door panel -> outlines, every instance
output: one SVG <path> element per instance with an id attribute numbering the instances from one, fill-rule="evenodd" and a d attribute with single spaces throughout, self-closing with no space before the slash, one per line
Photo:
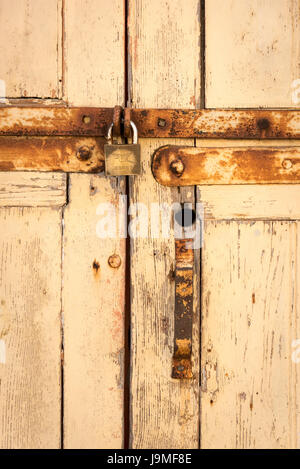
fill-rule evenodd
<path id="1" fill-rule="evenodd" d="M 204 204 L 205 223 L 202 259 L 201 371 L 201 447 L 206 448 L 296 448 L 299 444 L 299 402 L 299 372 L 293 360 L 292 342 L 299 337 L 298 258 L 298 223 L 284 220 L 298 220 L 299 187 L 271 185 L 267 186 L 214 186 L 198 188 L 198 201 Z M 225 2 L 207 0 L 206 5 L 206 102 L 207 108 L 262 107 L 294 107 L 292 81 L 299 77 L 299 1 Z M 284 142 L 272 141 L 229 141 L 225 145 L 260 146 L 284 145 Z M 225 146 L 223 142 L 214 141 L 212 145 Z M 196 145 L 205 146 L 205 142 L 199 140 Z"/>
<path id="2" fill-rule="evenodd" d="M 153 151 L 165 144 L 205 146 L 285 146 L 287 141 L 140 138 L 142 174 L 136 177 L 108 178 L 102 174 L 0 173 L 0 448 L 121 448 L 128 443 L 133 448 L 299 448 L 299 371 L 294 349 L 299 340 L 299 187 L 295 185 L 209 186 L 170 188 L 157 185 L 150 168 Z M 170 1 L 114 0 L 50 0 L 46 2 L 2 0 L 0 27 L 4 46 L 0 62 L 0 96 L 8 105 L 113 106 L 172 108 L 224 108 L 297 107 L 294 81 L 300 77 L 300 0 L 256 0 L 252 2 L 209 0 Z M 171 379 L 174 333 L 175 283 L 175 240 L 173 223 L 169 235 L 165 237 L 162 224 L 153 232 L 152 218 L 159 219 L 159 204 L 185 203 L 204 207 L 203 248 L 195 251 L 192 380 Z M 128 220 L 131 237 L 125 241 Z M 129 217 L 124 196 L 129 196 Z M 288 142 L 289 146 L 300 145 L 297 140 Z M 99 225 L 106 231 L 100 236 Z"/>
<path id="3" fill-rule="evenodd" d="M 131 358 L 130 443 L 132 448 L 197 448 L 199 437 L 199 380 L 198 342 L 199 338 L 199 291 L 196 287 L 194 323 L 193 364 L 194 380 L 185 382 L 171 378 L 174 329 L 175 284 L 174 280 L 175 242 L 172 230 L 169 238 L 164 238 L 161 226 L 156 237 L 151 238 L 150 231 L 151 203 L 195 202 L 194 189 L 182 190 L 165 188 L 156 183 L 151 172 L 151 156 L 157 147 L 169 143 L 194 145 L 194 140 L 182 140 L 142 139 L 141 143 L 142 161 L 142 175 L 136 178 L 130 178 L 130 204 L 144 203 L 145 219 L 149 226 L 144 237 L 131 238 L 131 257 L 130 261 L 131 277 Z M 150 2 L 138 1 L 129 1 L 129 26 L 130 102 L 133 107 L 175 107 L 196 108 L 200 102 L 200 70 L 199 66 L 200 52 L 199 44 L 200 30 L 199 1 L 179 2 L 163 2 L 156 0 Z"/>
<path id="4" fill-rule="evenodd" d="M 122 232 L 126 231 L 126 207 L 120 198 L 127 191 L 125 178 L 107 178 L 103 175 L 69 174 L 69 197 L 64 219 L 63 302 L 64 352 L 65 356 L 64 373 L 64 448 L 121 448 L 124 443 L 124 354 L 126 241 Z M 109 4 L 95 0 L 75 1 L 65 3 L 65 36 L 64 63 L 65 77 L 64 96 L 69 103 L 75 106 L 105 106 L 124 105 L 124 54 L 125 50 L 124 37 L 124 2 L 113 0 Z M 116 212 L 118 230 L 109 237 L 100 238 L 96 231 L 97 225 L 108 216 L 108 204 Z M 119 268 L 111 268 L 107 260 L 114 255 L 120 256 L 121 264 Z"/>
<path id="5" fill-rule="evenodd" d="M 207 221 L 205 225 L 204 245 L 202 261 L 202 287 L 203 291 L 202 310 L 202 380 L 201 443 L 204 448 L 296 448 L 298 444 L 299 406 L 299 366 L 292 361 L 292 342 L 299 337 L 299 252 L 299 223 L 280 221 Z"/>
<path id="6" fill-rule="evenodd" d="M 63 200 L 61 192 L 65 185 L 65 175 L 59 175 L 54 178 L 47 176 L 48 181 L 45 189 L 45 178 L 32 180 L 30 186 L 30 176 L 20 173 L 16 181 L 7 172 L 5 176 L 11 180 L 9 191 L 0 203 L 1 230 L 0 235 L 0 405 L 0 448 L 60 448 L 61 404 L 61 269 L 61 221 Z M 37 202 L 47 206 L 35 207 Z M 19 189 L 22 177 L 23 181 L 21 193 Z M 18 207 L 9 206 L 17 201 Z M 34 201 L 32 195 L 32 187 L 34 194 Z"/>
<path id="7" fill-rule="evenodd" d="M 62 50 L 61 46 L 62 36 L 62 0 L 43 1 L 27 0 L 1 0 L 0 23 L 1 52 L 0 61 L 0 78 L 5 84 L 5 91 L 2 95 L 3 86 L 1 86 L 0 97 L 15 98 L 61 98 L 62 75 L 61 58 Z"/>
<path id="8" fill-rule="evenodd" d="M 249 107 L 254 108 L 267 107 L 271 108 L 293 106 L 292 97 L 292 82 L 299 78 L 300 65 L 300 46 L 299 42 L 300 28 L 300 0 L 263 0 L 241 1 L 205 0 L 205 6 L 206 52 L 205 56 L 206 72 L 206 107 L 211 108 L 222 108 Z"/>

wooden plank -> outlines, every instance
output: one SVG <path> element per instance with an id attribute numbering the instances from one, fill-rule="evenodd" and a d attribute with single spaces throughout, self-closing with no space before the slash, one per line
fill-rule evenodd
<path id="1" fill-rule="evenodd" d="M 64 448 L 121 448 L 124 443 L 124 347 L 125 245 L 126 241 L 119 232 L 102 239 L 97 236 L 96 229 L 98 223 L 106 214 L 97 213 L 97 208 L 109 203 L 120 212 L 119 219 L 121 230 L 125 230 L 126 208 L 121 206 L 119 196 L 125 193 L 125 179 L 111 179 L 99 176 L 72 174 L 70 178 L 70 199 L 65 213 L 63 306 L 64 310 L 64 351 L 65 355 L 64 378 Z M 107 106 L 124 105 L 124 31 L 125 25 L 124 2 L 113 0 L 107 5 L 96 0 L 66 2 L 65 21 L 65 64 L 67 73 L 65 85 L 65 96 L 70 104 L 87 106 Z M 108 258 L 115 254 L 121 257 L 121 265 L 118 269 L 108 266 Z"/>
<path id="2" fill-rule="evenodd" d="M 39 2 L 32 0 L 2 0 L 1 5 L 0 28 L 0 35 L 2 44 L 0 62 L 2 86 L 4 93 L 0 93 L 2 97 L 12 98 L 21 97 L 59 98 L 62 75 L 61 64 L 61 32 L 62 28 L 61 9 L 62 0 L 55 0 L 48 2 Z"/>
<path id="3" fill-rule="evenodd" d="M 173 230 L 166 239 L 160 226 L 156 235 L 151 237 L 148 227 L 145 234 L 131 239 L 131 354 L 130 447 L 135 448 L 198 448 L 198 430 L 199 408 L 198 355 L 199 340 L 198 319 L 198 299 L 196 294 L 194 309 L 192 369 L 195 377 L 191 380 L 176 380 L 171 378 L 174 329 L 175 284 L 173 276 L 175 257 L 175 244 Z M 140 107 L 182 107 L 193 108 L 199 105 L 200 97 L 199 45 L 200 27 L 199 22 L 198 1 L 180 2 L 145 1 L 129 1 L 129 30 L 130 104 Z M 157 185 L 152 176 L 149 157 L 157 147 L 168 142 L 154 138 L 141 140 L 142 175 L 130 181 L 130 204 L 141 203 L 148 210 L 145 221 L 149 221 L 151 204 L 187 201 L 194 203 L 194 190 L 180 192 Z M 172 138 L 168 143 L 176 143 Z M 186 143 L 193 144 L 193 140 Z"/>
<path id="4" fill-rule="evenodd" d="M 298 184 L 300 180 L 300 149 L 293 147 L 234 147 L 199 148 L 186 146 L 165 145 L 156 150 L 153 156 L 152 167 L 153 175 L 158 183 L 169 186 L 214 185 L 257 184 Z"/>
<path id="5" fill-rule="evenodd" d="M 203 448 L 297 448 L 299 444 L 299 367 L 293 359 L 293 341 L 300 337 L 299 320 L 299 222 L 227 222 L 208 221 L 205 226 L 202 272 L 203 295 L 202 304 L 202 426 L 201 439 Z"/>
<path id="6" fill-rule="evenodd" d="M 104 106 L 112 106 L 124 103 L 124 77 L 125 47 L 124 42 L 125 28 L 124 21 L 125 17 L 124 2 L 113 0 L 108 7 L 106 3 L 98 0 L 73 0 L 65 3 L 65 29 L 64 33 L 65 43 L 64 55 L 65 67 L 65 98 L 69 104 L 79 106 L 93 106 L 97 105 Z"/>
<path id="7" fill-rule="evenodd" d="M 0 236 L 0 376 L 0 448 L 60 448 L 60 428 L 61 388 L 60 384 L 61 335 L 60 330 L 61 292 L 61 210 L 45 208 L 9 208 L 0 210 L 1 227 Z"/>
<path id="8" fill-rule="evenodd" d="M 202 204 L 205 219 L 229 220 L 232 219 L 270 219 L 277 220 L 281 219 L 290 220 L 296 220 L 300 219 L 300 185 L 267 185 L 255 186 L 237 185 L 235 186 L 202 186 L 198 188 L 198 203 Z"/>
<path id="9" fill-rule="evenodd" d="M 56 137 L 0 137 L 0 171 L 17 171 L 21 170 L 36 171 L 41 171 L 89 172 L 98 173 L 104 171 L 104 144 L 107 143 L 105 139 L 96 138 Z"/>
<path id="10" fill-rule="evenodd" d="M 6 172 L 0 172 L 0 207 L 17 206 L 23 206 L 32 207 L 43 206 L 60 207 L 66 203 L 66 175 L 57 173 L 32 173 L 20 172 L 16 173 Z"/>
<path id="11" fill-rule="evenodd" d="M 292 107 L 300 104 L 299 102 L 293 102 L 293 81 L 300 77 L 300 50 L 299 45 L 300 23 L 300 0 L 254 0 L 250 2 L 214 0 L 209 0 L 205 3 L 206 27 L 206 52 L 205 56 L 206 72 L 206 104 L 208 108 L 231 107 Z"/>
<path id="12" fill-rule="evenodd" d="M 126 253 L 125 248 L 126 241 L 117 233 L 102 239 L 97 235 L 97 225 L 103 219 L 111 203 L 111 209 L 116 209 L 117 215 L 121 210 L 119 196 L 124 193 L 124 181 L 119 188 L 117 179 L 110 180 L 102 176 L 89 177 L 73 174 L 69 196 L 69 203 L 65 211 L 63 297 L 64 323 L 64 353 L 65 359 L 64 378 L 64 432 L 66 448 L 120 448 L 123 442 L 123 414 L 124 318 L 125 274 Z M 107 260 L 114 254 L 121 258 L 121 267 L 111 268 Z"/>
<path id="13" fill-rule="evenodd" d="M 205 221 L 202 284 L 202 360 L 201 445 L 205 448 L 292 448 L 299 446 L 299 375 L 292 358 L 294 339 L 299 336 L 299 297 L 297 292 L 299 255 L 298 224 L 294 222 L 269 221 L 268 218 L 298 218 L 299 195 L 297 186 L 256 186 L 250 187 L 198 187 L 198 201 L 203 200 L 206 218 L 250 218 L 250 222 L 232 221 L 217 222 Z M 299 0 L 287 1 L 221 2 L 208 0 L 206 4 L 206 102 L 207 108 L 248 107 L 295 107 L 293 81 L 299 77 Z M 268 122 L 262 122 L 261 129 L 268 133 Z M 205 145 L 204 140 L 197 140 L 197 146 Z M 253 218 L 261 218 L 266 221 L 254 221 Z M 258 145 L 266 145 L 261 141 L 257 141 Z M 227 429 L 221 434 L 220 428 Z M 233 142 L 240 146 L 242 142 Z"/>

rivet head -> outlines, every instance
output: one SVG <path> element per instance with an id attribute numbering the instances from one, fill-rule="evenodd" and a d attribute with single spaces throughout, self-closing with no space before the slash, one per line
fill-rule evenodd
<path id="1" fill-rule="evenodd" d="M 284 169 L 288 169 L 292 168 L 293 164 L 291 160 L 287 159 L 285 159 L 282 163 L 282 165 Z"/>
<path id="2" fill-rule="evenodd" d="M 162 118 L 158 118 L 158 122 L 157 122 L 159 127 L 165 127 L 166 125 L 166 120 Z"/>
<path id="3" fill-rule="evenodd" d="M 170 170 L 178 177 L 180 177 L 183 173 L 185 168 L 183 163 L 181 159 L 181 158 L 178 157 L 170 163 Z"/>
<path id="4" fill-rule="evenodd" d="M 108 259 L 108 263 L 110 267 L 115 268 L 119 268 L 121 264 L 121 259 L 119 255 L 115 254 L 112 254 Z"/>
<path id="5" fill-rule="evenodd" d="M 92 154 L 92 153 L 91 149 L 87 146 L 83 146 L 79 148 L 77 152 L 77 158 L 81 160 L 85 161 L 91 158 Z"/>
<path id="6" fill-rule="evenodd" d="M 82 122 L 85 124 L 90 124 L 91 120 L 90 116 L 86 115 L 85 114 L 82 118 Z"/>

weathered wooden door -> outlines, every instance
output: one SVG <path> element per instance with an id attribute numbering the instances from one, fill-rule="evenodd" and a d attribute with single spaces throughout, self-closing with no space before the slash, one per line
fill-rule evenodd
<path id="1" fill-rule="evenodd" d="M 152 177 L 151 156 L 159 146 L 172 143 L 199 146 L 261 146 L 262 140 L 239 141 L 141 138 L 142 175 L 135 177 L 108 178 L 103 175 L 5 171 L 0 176 L 0 447 L 7 448 L 240 448 L 300 448 L 299 346 L 300 342 L 299 298 L 300 258 L 299 244 L 300 190 L 298 185 L 195 186 L 177 189 L 160 186 Z M 1 106 L 88 106 L 111 107 L 117 104 L 138 108 L 297 108 L 300 103 L 300 0 L 147 0 L 46 0 L 1 0 L 0 13 L 1 54 L 0 59 Z M 174 280 L 175 247 L 173 230 L 167 239 L 160 230 L 153 237 L 148 228 L 139 230 L 139 236 L 126 237 L 127 225 L 144 206 L 148 219 L 151 205 L 184 201 L 204 206 L 203 248 L 195 253 L 193 347 L 193 380 L 171 379 L 173 346 L 175 289 Z M 105 209 L 116 208 L 118 230 L 110 237 L 99 237 L 99 228 Z M 269 140 L 262 145 L 279 146 L 285 142 Z M 300 145 L 295 139 L 288 146 Z M 127 194 L 128 208 L 123 202 Z"/>

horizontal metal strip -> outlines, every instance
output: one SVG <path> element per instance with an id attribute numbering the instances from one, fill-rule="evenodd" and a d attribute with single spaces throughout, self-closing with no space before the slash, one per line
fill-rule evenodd
<path id="1" fill-rule="evenodd" d="M 177 146 L 167 145 L 156 150 L 153 157 L 152 169 L 155 179 L 161 184 L 167 186 L 185 186 L 219 184 L 292 184 L 300 183 L 300 147 L 259 147 L 205 148 L 185 146 Z"/>
<path id="2" fill-rule="evenodd" d="M 300 110 L 248 110 L 244 109 L 230 110 L 207 109 L 203 110 L 162 109 L 130 109 L 131 118 L 137 126 L 139 137 L 145 137 L 166 138 L 170 137 L 191 138 L 219 138 L 242 139 L 247 138 L 268 139 L 274 138 L 287 139 L 300 139 Z M 0 135 L 25 136 L 23 135 L 40 136 L 106 136 L 110 124 L 113 118 L 113 108 L 100 108 L 84 107 L 78 108 L 56 107 L 11 107 L 0 107 Z"/>
<path id="3" fill-rule="evenodd" d="M 0 137 L 0 171 L 12 171 L 16 170 L 33 171 L 52 171 L 75 172 L 100 172 L 104 170 L 104 158 L 103 147 L 106 142 L 104 138 L 82 137 L 8 137 Z"/>

